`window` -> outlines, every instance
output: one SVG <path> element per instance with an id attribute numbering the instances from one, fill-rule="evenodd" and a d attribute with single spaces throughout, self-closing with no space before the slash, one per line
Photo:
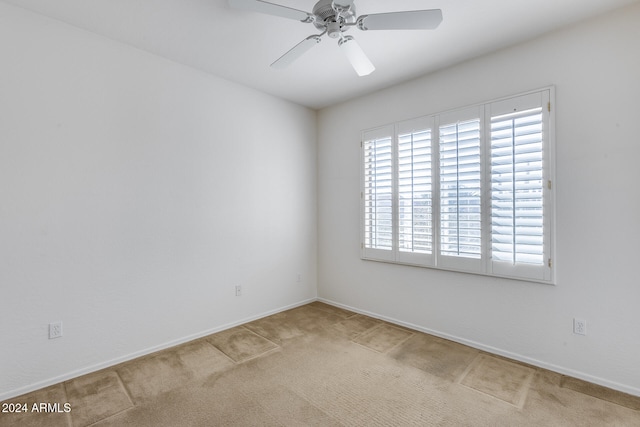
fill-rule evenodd
<path id="1" fill-rule="evenodd" d="M 551 254 L 553 217 L 552 192 L 552 125 L 550 113 L 552 88 L 472 107 L 401 122 L 363 132 L 362 239 L 362 258 L 368 259 L 552 283 L 553 275 Z"/>

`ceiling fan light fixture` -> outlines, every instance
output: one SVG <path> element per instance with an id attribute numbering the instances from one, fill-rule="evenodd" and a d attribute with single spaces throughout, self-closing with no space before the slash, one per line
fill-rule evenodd
<path id="1" fill-rule="evenodd" d="M 344 36 L 339 40 L 338 44 L 359 76 L 365 76 L 371 74 L 375 69 L 374 65 L 373 65 L 359 45 L 352 36 Z"/>
<path id="2" fill-rule="evenodd" d="M 372 73 L 375 68 L 353 37 L 343 34 L 353 27 L 363 31 L 376 30 L 418 30 L 435 29 L 442 21 L 442 11 L 438 9 L 401 11 L 364 15 L 357 17 L 354 0 L 317 0 L 311 13 L 262 0 L 227 0 L 231 8 L 244 9 L 296 20 L 306 23 L 312 23 L 320 33 L 308 37 L 271 64 L 272 68 L 284 68 L 288 66 L 319 42 L 321 37 L 325 35 L 331 38 L 338 39 L 338 43 L 359 76 L 365 76 Z"/>

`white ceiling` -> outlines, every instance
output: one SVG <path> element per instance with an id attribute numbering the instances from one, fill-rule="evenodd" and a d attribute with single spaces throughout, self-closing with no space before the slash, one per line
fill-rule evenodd
<path id="1" fill-rule="evenodd" d="M 268 15 L 230 8 L 225 0 L 1 0 L 31 10 L 204 71 L 312 108 L 321 108 L 360 95 L 371 92 L 528 39 L 589 17 L 635 2 L 640 0 L 356 0 L 357 15 L 404 10 L 442 8 L 444 20 L 438 29 L 431 31 L 360 31 L 354 28 L 349 30 L 377 68 L 370 76 L 358 77 L 338 47 L 336 41 L 325 36 L 321 42 L 286 70 L 276 70 L 269 67 L 271 63 L 307 36 L 319 33 L 313 25 Z M 269 0 L 275 3 L 310 12 L 316 0 Z"/>

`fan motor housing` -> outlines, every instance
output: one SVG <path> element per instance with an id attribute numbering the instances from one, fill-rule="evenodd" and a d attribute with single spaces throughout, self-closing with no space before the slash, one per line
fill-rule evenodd
<path id="1" fill-rule="evenodd" d="M 344 26 L 344 24 L 353 24 L 356 20 L 355 6 L 352 4 L 349 9 L 338 14 L 336 12 L 333 7 L 333 0 L 320 0 L 315 5 L 312 12 L 315 17 L 314 24 L 317 29 L 322 30 L 326 29 L 329 37 L 334 38 L 338 38 L 342 33 L 350 28 L 350 26 Z"/>

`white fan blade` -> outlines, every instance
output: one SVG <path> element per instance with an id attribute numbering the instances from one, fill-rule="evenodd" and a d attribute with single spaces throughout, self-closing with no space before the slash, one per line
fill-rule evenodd
<path id="1" fill-rule="evenodd" d="M 366 76 L 373 72 L 375 68 L 354 38 L 350 36 L 346 36 L 339 40 L 339 45 L 358 75 L 361 76 Z"/>
<path id="2" fill-rule="evenodd" d="M 315 45 L 321 41 L 321 37 L 316 35 L 312 35 L 296 45 L 277 60 L 270 66 L 277 69 L 282 69 L 288 66 L 300 57 L 309 50 Z"/>
<path id="3" fill-rule="evenodd" d="M 228 0 L 229 5 L 234 8 L 251 10 L 257 12 L 305 22 L 311 22 L 313 19 L 313 15 L 303 11 L 276 4 L 266 2 L 259 0 Z"/>
<path id="4" fill-rule="evenodd" d="M 433 9 L 429 10 L 407 11 L 375 14 L 365 15 L 358 18 L 357 25 L 361 30 L 386 30 L 433 29 L 437 28 L 443 19 L 441 9 Z"/>

